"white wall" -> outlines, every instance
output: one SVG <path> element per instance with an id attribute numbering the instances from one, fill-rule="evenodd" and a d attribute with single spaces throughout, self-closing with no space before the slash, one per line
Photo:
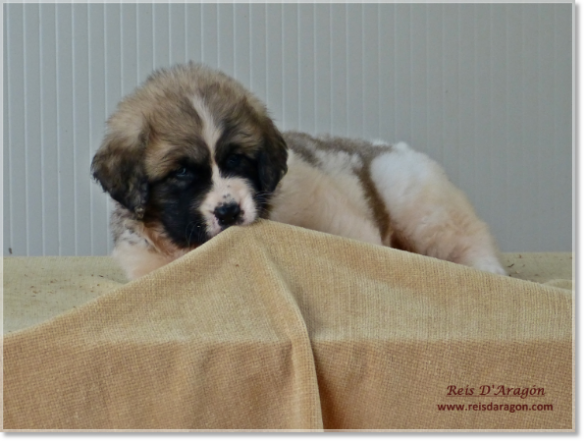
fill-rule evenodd
<path id="1" fill-rule="evenodd" d="M 444 164 L 452 180 L 466 191 L 482 217 L 489 222 L 503 251 L 572 250 L 572 141 L 572 69 L 573 4 L 407 4 L 353 5 L 271 4 L 174 5 L 124 4 L 9 4 L 4 6 L 4 255 L 106 255 L 111 247 L 108 225 L 109 201 L 89 176 L 90 159 L 100 143 L 105 120 L 120 98 L 139 84 L 152 69 L 191 59 L 219 67 L 237 78 L 265 100 L 280 128 L 407 142 Z"/>

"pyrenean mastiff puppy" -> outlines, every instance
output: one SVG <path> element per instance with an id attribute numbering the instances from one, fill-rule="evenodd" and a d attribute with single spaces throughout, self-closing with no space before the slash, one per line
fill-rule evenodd
<path id="1" fill-rule="evenodd" d="M 191 63 L 157 71 L 135 91 L 123 99 L 107 123 L 106 135 L 92 162 L 92 175 L 117 203 L 110 222 L 115 244 L 114 255 L 130 279 L 138 278 L 176 259 L 232 226 L 245 226 L 261 218 L 427 255 L 499 274 L 505 274 L 494 242 L 485 223 L 478 218 L 464 194 L 449 181 L 441 167 L 424 154 L 414 151 L 405 143 L 392 144 L 328 136 L 316 137 L 297 132 L 279 132 L 262 102 L 231 77 L 202 65 Z"/>

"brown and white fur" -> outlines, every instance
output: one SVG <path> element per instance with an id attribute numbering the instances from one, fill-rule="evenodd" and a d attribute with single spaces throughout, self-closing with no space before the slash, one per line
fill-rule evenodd
<path id="1" fill-rule="evenodd" d="M 239 83 L 224 74 L 201 65 L 191 63 L 155 72 L 142 86 L 123 100 L 108 121 L 108 131 L 92 163 L 93 175 L 116 202 L 111 224 L 115 243 L 114 255 L 130 279 L 138 278 L 176 259 L 233 225 L 246 225 L 263 218 L 385 246 L 395 247 L 504 275 L 495 244 L 485 223 L 480 221 L 464 194 L 451 183 L 440 166 L 424 154 L 414 151 L 405 143 L 391 144 L 327 136 L 316 137 L 296 132 L 280 133 L 269 117 L 265 106 Z"/>

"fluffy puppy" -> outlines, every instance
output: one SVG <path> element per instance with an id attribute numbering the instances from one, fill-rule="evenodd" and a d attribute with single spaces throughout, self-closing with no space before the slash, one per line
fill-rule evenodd
<path id="1" fill-rule="evenodd" d="M 121 101 L 108 121 L 106 135 L 92 162 L 92 174 L 116 202 L 111 224 L 115 244 L 114 255 L 130 279 L 135 279 L 178 258 L 233 225 L 248 225 L 261 217 L 380 245 L 395 247 L 504 275 L 494 242 L 485 224 L 479 220 L 464 194 L 450 183 L 440 166 L 423 154 L 416 152 L 403 143 L 395 144 L 331 137 L 313 137 L 303 133 L 287 132 L 281 134 L 269 117 L 265 106 L 238 82 L 224 74 L 201 65 L 192 63 L 154 72 L 142 86 Z"/>

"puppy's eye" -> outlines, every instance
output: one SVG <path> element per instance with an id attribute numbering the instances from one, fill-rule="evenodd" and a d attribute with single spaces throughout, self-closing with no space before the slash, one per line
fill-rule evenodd
<path id="1" fill-rule="evenodd" d="M 242 161 L 244 160 L 244 156 L 241 154 L 232 154 L 227 158 L 225 163 L 227 168 L 235 168 L 241 165 Z"/>
<path id="2" fill-rule="evenodd" d="M 192 170 L 186 167 L 183 167 L 176 170 L 171 175 L 175 178 L 184 180 L 188 179 L 192 179 L 194 176 L 194 174 Z"/>

